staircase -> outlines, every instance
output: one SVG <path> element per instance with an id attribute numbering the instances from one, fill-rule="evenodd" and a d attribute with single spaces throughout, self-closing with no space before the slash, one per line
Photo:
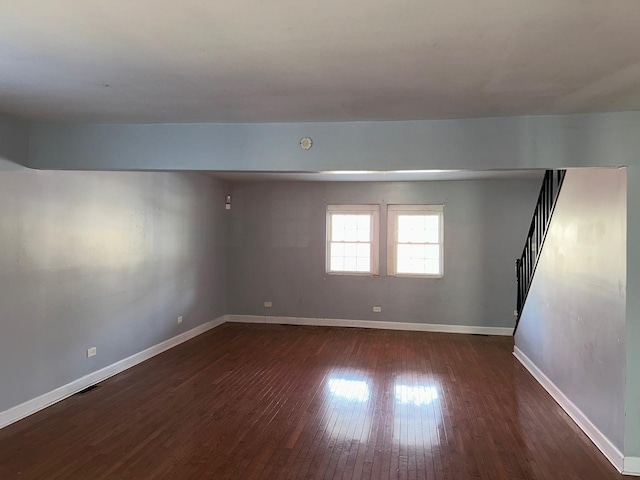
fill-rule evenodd
<path id="1" fill-rule="evenodd" d="M 514 335 L 517 330 L 521 315 L 538 262 L 544 241 L 561 187 L 567 170 L 547 170 L 545 174 L 527 237 L 521 257 L 516 260 L 517 294 L 517 318 L 514 330 Z"/>

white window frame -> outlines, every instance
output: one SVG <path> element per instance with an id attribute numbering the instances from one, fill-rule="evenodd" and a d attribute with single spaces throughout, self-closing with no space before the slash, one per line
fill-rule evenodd
<path id="1" fill-rule="evenodd" d="M 444 275 L 444 205 L 388 205 L 387 210 L 387 272 L 388 276 L 407 277 L 432 278 L 442 278 Z M 439 218 L 439 240 L 438 242 L 440 254 L 439 259 L 439 274 L 397 273 L 397 237 L 398 233 L 397 228 L 397 219 L 399 214 L 430 215 L 437 215 Z"/>
<path id="2" fill-rule="evenodd" d="M 379 205 L 361 204 L 363 205 L 327 205 L 326 220 L 326 235 L 325 244 L 326 258 L 325 267 L 326 273 L 334 275 L 348 275 L 365 276 L 378 275 L 379 269 L 379 238 L 380 234 L 379 225 L 379 213 L 380 209 Z M 330 269 L 331 237 L 331 223 L 332 215 L 336 213 L 339 214 L 369 214 L 371 217 L 371 247 L 370 251 L 371 255 L 371 268 L 369 272 L 347 271 L 335 271 Z"/>

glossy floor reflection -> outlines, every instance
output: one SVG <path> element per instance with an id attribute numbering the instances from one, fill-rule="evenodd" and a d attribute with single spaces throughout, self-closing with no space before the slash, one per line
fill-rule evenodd
<path id="1" fill-rule="evenodd" d="M 337 328 L 226 324 L 108 380 L 86 395 L 72 397 L 0 431 L 0 479 L 380 479 L 551 479 L 601 480 L 622 478 L 560 408 L 512 356 L 512 338 Z"/>
<path id="2" fill-rule="evenodd" d="M 325 430 L 332 439 L 339 442 L 368 442 L 369 434 L 371 427 L 371 418 L 373 413 L 370 407 L 370 381 L 365 380 L 363 372 L 355 372 L 341 371 L 331 375 L 327 382 L 329 396 L 324 405 L 323 411 L 324 426 Z"/>

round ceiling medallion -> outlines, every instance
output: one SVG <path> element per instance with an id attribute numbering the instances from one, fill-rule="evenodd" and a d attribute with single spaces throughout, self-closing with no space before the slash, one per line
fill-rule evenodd
<path id="1" fill-rule="evenodd" d="M 308 150 L 312 147 L 313 143 L 312 139 L 308 137 L 305 137 L 300 140 L 300 145 L 303 150 Z"/>

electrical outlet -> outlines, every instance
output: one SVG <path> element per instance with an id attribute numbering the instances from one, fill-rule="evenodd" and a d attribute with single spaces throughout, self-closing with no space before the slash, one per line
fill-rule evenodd
<path id="1" fill-rule="evenodd" d="M 96 347 L 92 347 L 87 350 L 87 358 L 95 356 L 97 353 L 97 349 Z"/>
<path id="2" fill-rule="evenodd" d="M 177 319 L 177 323 L 180 324 L 181 324 L 183 320 L 183 316 L 179 316 Z"/>
<path id="3" fill-rule="evenodd" d="M 272 307 L 272 302 L 270 301 L 265 301 L 263 306 L 268 308 Z"/>
<path id="4" fill-rule="evenodd" d="M 373 308 L 373 312 L 374 312 L 378 313 L 382 311 L 381 307 L 379 306 L 374 306 Z"/>

